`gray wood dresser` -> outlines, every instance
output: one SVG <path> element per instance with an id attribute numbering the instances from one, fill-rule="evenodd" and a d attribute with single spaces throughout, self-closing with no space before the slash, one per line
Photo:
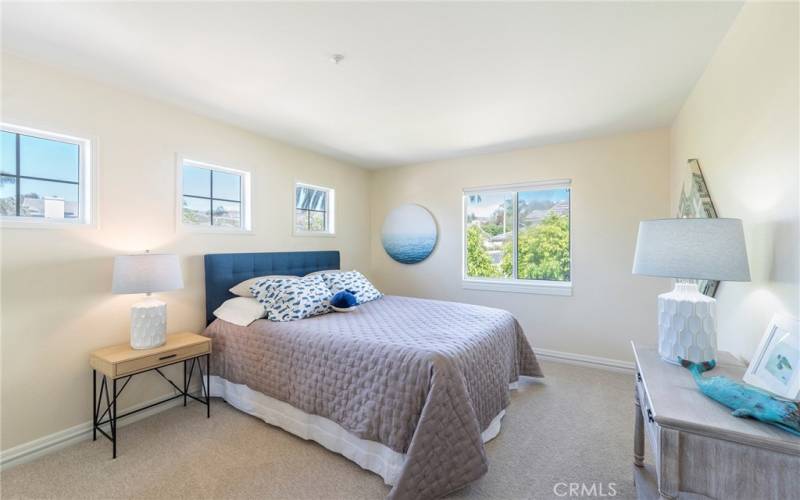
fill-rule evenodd
<path id="1" fill-rule="evenodd" d="M 800 437 L 755 420 L 732 417 L 730 409 L 702 395 L 687 369 L 662 361 L 655 347 L 644 347 L 632 343 L 636 362 L 635 402 L 636 416 L 634 439 L 634 478 L 639 498 L 709 498 L 721 500 L 774 500 L 800 499 Z M 723 375 L 740 380 L 747 367 L 726 352 L 718 352 L 717 367 L 705 376 Z M 651 448 L 655 464 L 644 465 L 644 449 L 645 435 Z"/>

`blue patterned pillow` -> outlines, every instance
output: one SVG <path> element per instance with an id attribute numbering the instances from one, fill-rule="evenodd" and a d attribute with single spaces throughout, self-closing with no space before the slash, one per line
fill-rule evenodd
<path id="1" fill-rule="evenodd" d="M 359 304 L 380 298 L 384 295 L 376 289 L 363 274 L 355 270 L 347 272 L 333 272 L 320 274 L 324 279 L 332 294 L 345 290 L 349 290 L 355 294 Z"/>
<path id="2" fill-rule="evenodd" d="M 301 280 L 297 277 L 282 277 L 278 278 L 266 277 L 257 281 L 250 287 L 250 292 L 267 311 L 269 310 L 275 300 L 279 297 L 282 292 L 284 287 L 290 283 Z"/>
<path id="3" fill-rule="evenodd" d="M 330 299 L 332 295 L 330 290 L 321 276 L 308 276 L 297 280 L 293 280 L 281 285 L 278 294 L 267 309 L 267 318 L 273 321 L 292 321 L 330 312 Z"/>

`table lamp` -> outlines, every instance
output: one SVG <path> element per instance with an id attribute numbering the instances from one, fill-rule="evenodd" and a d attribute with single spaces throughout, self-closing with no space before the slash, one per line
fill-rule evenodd
<path id="1" fill-rule="evenodd" d="M 183 288 L 183 284 L 180 265 L 177 256 L 173 254 L 151 254 L 148 250 L 146 254 L 117 256 L 114 261 L 112 292 L 118 294 L 145 293 L 148 298 L 131 306 L 130 344 L 133 349 L 149 349 L 163 345 L 166 341 L 166 303 L 151 297 L 151 293 L 179 289 Z"/>
<path id="2" fill-rule="evenodd" d="M 678 357 L 697 363 L 715 359 L 717 342 L 716 300 L 699 292 L 696 279 L 727 281 L 751 281 L 741 220 L 724 218 L 672 219 L 648 220 L 640 223 L 632 273 L 650 276 L 676 278 L 674 290 L 658 296 L 658 351 L 663 360 L 678 364 Z"/>

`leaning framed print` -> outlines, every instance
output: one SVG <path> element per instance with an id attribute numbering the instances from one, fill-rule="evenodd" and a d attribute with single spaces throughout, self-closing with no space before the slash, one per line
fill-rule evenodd
<path id="1" fill-rule="evenodd" d="M 783 315 L 775 315 L 770 322 L 744 376 L 744 382 L 770 392 L 785 399 L 794 400 L 800 400 L 800 323 L 798 319 Z"/>

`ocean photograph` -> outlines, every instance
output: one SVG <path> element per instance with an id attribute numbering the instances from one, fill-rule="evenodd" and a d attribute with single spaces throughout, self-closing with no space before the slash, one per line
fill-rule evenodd
<path id="1" fill-rule="evenodd" d="M 388 255 L 397 262 L 408 264 L 412 264 L 424 261 L 432 252 L 437 242 L 437 231 L 435 222 L 431 213 L 423 207 L 415 204 L 406 204 L 395 209 L 388 214 L 383 224 L 381 237 L 383 246 Z"/>

